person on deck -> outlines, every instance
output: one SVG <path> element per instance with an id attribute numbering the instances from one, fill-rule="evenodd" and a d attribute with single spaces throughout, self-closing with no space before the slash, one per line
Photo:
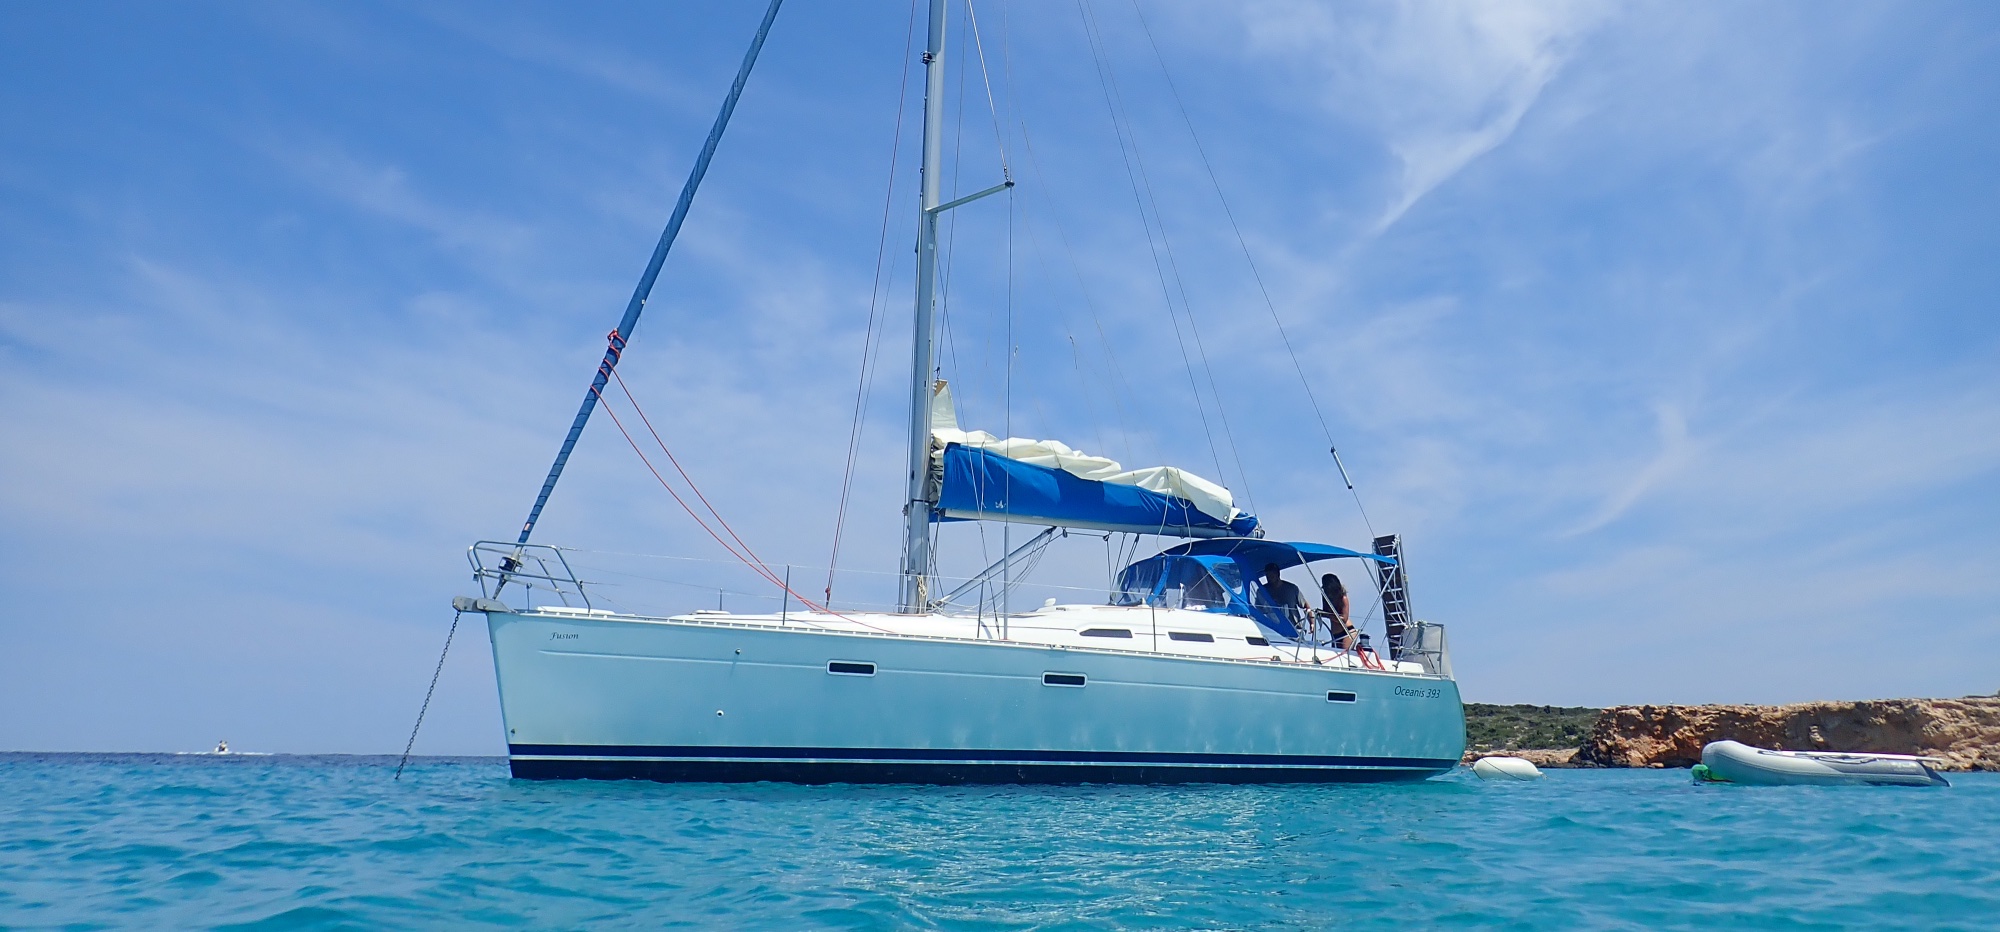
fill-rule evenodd
<path id="1" fill-rule="evenodd" d="M 1323 605 L 1319 614 L 1327 620 L 1332 643 L 1336 644 L 1344 650 L 1353 651 L 1359 634 L 1351 622 L 1351 602 L 1348 592 L 1339 577 L 1331 572 L 1322 576 L 1320 583 Z"/>
<path id="2" fill-rule="evenodd" d="M 1310 608 L 1300 589 L 1282 578 L 1280 567 L 1274 563 L 1265 565 L 1264 582 L 1261 587 L 1264 598 L 1262 608 L 1291 622 L 1296 629 L 1303 630 L 1310 617 Z"/>

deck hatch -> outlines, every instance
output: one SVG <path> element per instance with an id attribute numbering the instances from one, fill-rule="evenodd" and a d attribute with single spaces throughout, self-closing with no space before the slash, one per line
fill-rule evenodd
<path id="1" fill-rule="evenodd" d="M 1087 682 L 1087 677 L 1082 674 L 1058 673 L 1048 672 L 1043 675 L 1042 681 L 1044 686 L 1083 687 Z"/>
<path id="2" fill-rule="evenodd" d="M 828 674 L 862 676 L 873 676 L 876 672 L 876 666 L 873 662 L 829 661 L 827 668 Z"/>

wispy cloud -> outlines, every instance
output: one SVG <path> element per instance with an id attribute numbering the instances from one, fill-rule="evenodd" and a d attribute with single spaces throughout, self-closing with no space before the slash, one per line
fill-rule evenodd
<path id="1" fill-rule="evenodd" d="M 1321 98 L 1328 109 L 1372 124 L 1396 159 L 1401 170 L 1371 228 L 1377 234 L 1394 225 L 1421 199 L 1509 138 L 1563 66 L 1573 46 L 1608 15 L 1609 5 L 1595 0 L 1542 3 L 1465 3 L 1389 2 L 1342 8 L 1285 0 L 1255 3 L 1244 10 L 1249 39 L 1256 52 L 1291 55 L 1322 76 Z"/>
<path id="2" fill-rule="evenodd" d="M 1646 505 L 1655 511 L 1653 528 L 1678 527 L 1699 537 L 1702 523 L 1727 521 L 1736 534 L 1781 533 L 1837 515 L 1862 513 L 1913 500 L 2000 469 L 2000 396 L 1984 385 L 1972 367 L 1899 383 L 1817 395 L 1786 393 L 1741 406 L 1731 396 L 1701 406 L 1707 427 L 1696 433 L 1680 405 L 1657 405 L 1654 450 L 1638 465 L 1614 465 L 1609 455 L 1574 460 L 1564 471 L 1565 484 L 1589 503 L 1586 517 L 1558 533 L 1564 537 L 1590 536 Z"/>
<path id="3" fill-rule="evenodd" d="M 708 87 L 695 89 L 660 64 L 617 45 L 586 40 L 519 12 L 505 13 L 494 7 L 455 8 L 441 5 L 423 8 L 418 14 L 432 22 L 503 55 L 530 64 L 580 76 L 658 104 L 704 112 L 713 105 Z"/>
<path id="4" fill-rule="evenodd" d="M 1619 518 L 1649 491 L 1689 464 L 1698 454 L 1698 444 L 1690 438 L 1685 415 L 1674 405 L 1663 403 L 1656 407 L 1658 452 L 1612 491 L 1594 512 L 1580 523 L 1563 532 L 1561 536 L 1577 536 L 1602 528 Z"/>
<path id="5" fill-rule="evenodd" d="M 316 144 L 293 140 L 261 140 L 258 148 L 302 183 L 348 207 L 424 232 L 446 249 L 469 256 L 488 268 L 505 268 L 529 254 L 535 244 L 535 230 L 524 222 L 443 203 L 424 193 L 412 178 L 408 169 L 389 162 L 366 160 L 331 142 Z"/>

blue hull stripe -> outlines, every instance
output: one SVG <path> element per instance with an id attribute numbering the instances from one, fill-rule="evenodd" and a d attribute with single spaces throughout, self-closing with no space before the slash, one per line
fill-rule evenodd
<path id="1" fill-rule="evenodd" d="M 1342 767 L 1294 767 L 1056 764 L 818 761 L 668 760 L 632 758 L 514 758 L 510 765 L 514 778 L 539 780 L 584 779 L 722 783 L 779 782 L 802 784 L 1171 784 L 1344 783 L 1416 781 L 1437 774 L 1441 769 Z"/>
<path id="2" fill-rule="evenodd" d="M 609 761 L 637 758 L 654 758 L 676 763 L 713 762 L 749 762 L 809 765 L 848 763 L 974 764 L 1009 767 L 1023 764 L 1075 766 L 1134 766 L 1150 768 L 1351 768 L 1438 772 L 1457 766 L 1458 759 L 1317 755 L 1094 751 L 1023 749 L 773 747 L 513 744 L 509 748 L 511 757 L 518 758 L 591 759 Z"/>

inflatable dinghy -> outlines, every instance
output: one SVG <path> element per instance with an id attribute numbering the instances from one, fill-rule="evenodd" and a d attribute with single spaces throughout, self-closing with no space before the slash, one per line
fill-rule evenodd
<path id="1" fill-rule="evenodd" d="M 1929 766 L 1934 759 L 1909 755 L 1853 752 L 1784 751 L 1759 749 L 1732 740 L 1711 742 L 1703 748 L 1702 764 L 1696 771 L 1697 782 L 1723 782 L 1752 785 L 1870 785 L 1949 786 L 1948 782 Z"/>
<path id="2" fill-rule="evenodd" d="M 1483 780 L 1528 780 L 1539 779 L 1544 776 L 1532 762 L 1516 757 L 1499 756 L 1479 758 L 1472 766 L 1472 772 Z"/>

